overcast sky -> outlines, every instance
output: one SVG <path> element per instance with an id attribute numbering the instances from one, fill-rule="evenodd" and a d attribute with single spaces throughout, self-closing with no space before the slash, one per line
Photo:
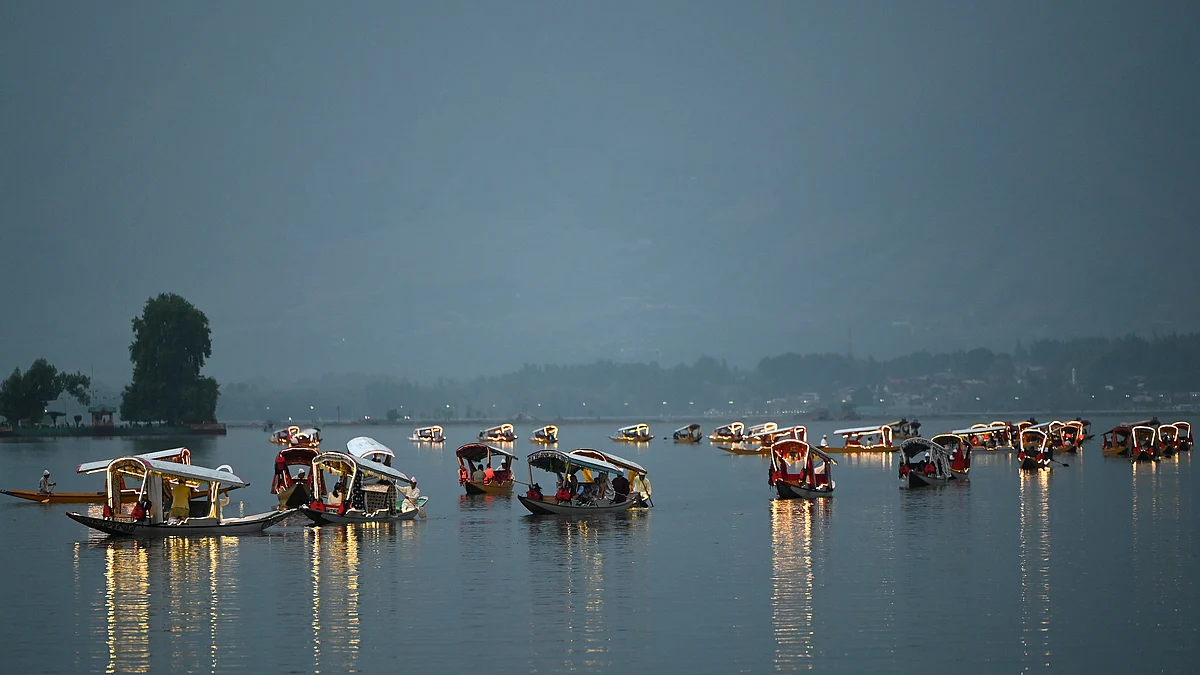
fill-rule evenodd
<path id="1" fill-rule="evenodd" d="M 0 273 L 0 368 L 25 367 L 37 356 L 118 384 L 129 379 L 130 320 L 152 294 L 178 292 L 208 314 L 215 352 L 205 372 L 223 380 L 357 371 L 427 377 L 504 373 L 526 362 L 577 363 L 603 358 L 680 362 L 709 354 L 746 367 L 782 351 L 846 351 L 849 327 L 856 355 L 887 357 L 921 348 L 1013 347 L 1017 339 L 1195 329 L 1200 208 L 1199 5 L 1195 2 L 654 2 L 456 2 L 0 3 Z"/>

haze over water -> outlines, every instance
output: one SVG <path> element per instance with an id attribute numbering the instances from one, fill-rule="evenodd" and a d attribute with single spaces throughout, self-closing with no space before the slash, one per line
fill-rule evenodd
<path id="1" fill-rule="evenodd" d="M 336 672 L 451 671 L 644 673 L 685 672 L 887 672 L 970 671 L 977 672 L 1192 672 L 1200 654 L 1193 471 L 1190 453 L 1149 466 L 1102 458 L 1096 441 L 1049 474 L 1020 473 L 1012 455 L 977 452 L 971 483 L 927 491 L 899 491 L 893 455 L 840 456 L 832 500 L 771 501 L 765 459 L 657 440 L 640 447 L 608 442 L 609 425 L 563 424 L 560 448 L 599 447 L 636 460 L 651 472 L 656 508 L 649 512 L 587 520 L 530 517 L 514 498 L 467 498 L 457 485 L 454 449 L 479 431 L 476 425 L 447 425 L 450 442 L 440 449 L 412 446 L 407 427 L 328 427 L 322 448 L 340 449 L 351 436 L 368 433 L 397 450 L 396 466 L 420 478 L 430 519 L 382 527 L 312 528 L 289 524 L 261 536 L 140 541 L 98 539 L 62 514 L 79 507 L 0 501 L 0 568 L 9 580 L 4 601 L 10 615 L 5 660 L 12 672 Z M 172 440 L 63 439 L 0 444 L 0 487 L 33 487 L 43 467 L 52 469 L 60 491 L 99 489 L 97 478 L 74 475 L 78 462 L 171 446 Z M 185 440 L 199 466 L 229 463 L 252 485 L 233 494 L 232 509 L 250 513 L 269 509 L 276 499 L 267 493 L 275 449 L 259 429 L 234 428 L 227 437 Z M 817 439 L 836 424 L 813 423 L 809 433 Z M 522 459 L 534 448 L 522 439 L 513 448 Z M 516 477 L 529 478 L 524 461 L 517 462 Z M 1117 420 L 1094 419 L 1097 432 Z M 659 437 L 675 425 L 652 424 Z M 930 434 L 948 424 L 929 420 Z"/>

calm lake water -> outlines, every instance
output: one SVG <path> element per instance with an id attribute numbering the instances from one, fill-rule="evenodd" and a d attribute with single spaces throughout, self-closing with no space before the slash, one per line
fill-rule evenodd
<path id="1" fill-rule="evenodd" d="M 514 497 L 465 497 L 457 484 L 455 450 L 483 425 L 447 425 L 448 444 L 437 450 L 408 443 L 408 427 L 327 427 L 323 447 L 338 450 L 352 435 L 369 434 L 397 451 L 396 467 L 420 478 L 430 519 L 379 527 L 308 528 L 298 522 L 255 536 L 144 542 L 102 539 L 63 515 L 78 506 L 33 504 L 0 495 L 0 556 L 6 613 L 5 672 L 451 672 L 760 673 L 811 670 L 852 673 L 1197 672 L 1200 653 L 1197 543 L 1191 454 L 1139 467 L 1101 456 L 1097 439 L 1048 475 L 1018 472 L 1014 455 L 977 452 L 971 482 L 928 491 L 899 491 L 893 455 L 847 455 L 835 469 L 836 497 L 818 502 L 771 500 L 766 459 L 658 440 L 642 446 L 615 444 L 605 438 L 618 425 L 562 424 L 559 448 L 599 447 L 636 460 L 651 472 L 657 509 L 591 521 L 529 516 Z M 275 448 L 260 430 L 239 428 L 223 438 L 172 440 L 66 439 L 0 444 L 0 488 L 34 488 L 43 468 L 51 469 L 60 491 L 99 490 L 103 481 L 73 473 L 79 462 L 187 444 L 198 466 L 229 464 L 252 486 L 233 493 L 232 510 L 255 514 L 275 505 L 269 490 Z M 926 420 L 927 436 L 960 423 Z M 835 424 L 813 423 L 810 437 L 833 431 Z M 514 446 L 521 459 L 535 447 L 522 440 Z M 1094 419 L 1096 435 L 1118 419 Z M 651 422 L 657 436 L 679 425 Z M 522 460 L 515 465 L 518 479 L 529 478 Z"/>

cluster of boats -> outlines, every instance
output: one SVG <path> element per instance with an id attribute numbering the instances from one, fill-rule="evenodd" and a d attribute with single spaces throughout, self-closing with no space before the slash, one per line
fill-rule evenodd
<path id="1" fill-rule="evenodd" d="M 1102 450 L 1103 456 L 1118 457 L 1127 457 L 1133 462 L 1158 461 L 1166 457 L 1171 457 L 1180 452 L 1191 450 L 1193 445 L 1192 431 L 1190 423 L 1182 421 L 1166 424 L 1160 423 L 1156 417 L 1146 420 L 1122 423 L 1103 433 Z"/>

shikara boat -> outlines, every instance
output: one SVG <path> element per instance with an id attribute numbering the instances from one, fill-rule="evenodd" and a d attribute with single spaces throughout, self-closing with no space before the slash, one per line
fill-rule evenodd
<path id="1" fill-rule="evenodd" d="M 1052 470 L 1053 450 L 1050 445 L 1049 436 L 1046 431 L 1048 423 L 1028 427 L 1020 432 L 1017 459 L 1019 468 L 1026 470 Z"/>
<path id="2" fill-rule="evenodd" d="M 571 451 L 573 455 L 595 459 L 607 462 L 625 471 L 624 477 L 629 484 L 629 491 L 626 498 L 635 501 L 635 508 L 648 508 L 653 507 L 652 492 L 652 486 L 646 469 L 637 463 L 611 453 L 589 448 L 580 448 Z"/>
<path id="3" fill-rule="evenodd" d="M 1178 443 L 1180 451 L 1188 451 L 1192 449 L 1193 442 L 1190 423 L 1183 421 L 1177 421 L 1173 423 L 1178 430 Z"/>
<path id="4" fill-rule="evenodd" d="M 293 435 L 290 444 L 296 447 L 307 447 L 318 448 L 321 441 L 321 436 L 320 429 L 313 427 L 302 429 Z"/>
<path id="5" fill-rule="evenodd" d="M 619 442 L 635 442 L 633 443 L 648 442 L 654 438 L 647 424 L 641 423 L 619 428 L 615 436 L 608 436 L 611 440 Z"/>
<path id="6" fill-rule="evenodd" d="M 221 489 L 245 487 L 248 483 L 223 467 L 215 470 L 207 468 L 133 456 L 111 459 L 106 468 L 106 499 L 103 517 L 96 517 L 68 511 L 67 516 L 88 527 L 109 535 L 143 537 L 194 536 L 221 536 L 257 533 L 291 515 L 294 510 L 272 511 L 244 517 L 226 518 L 221 509 L 229 501 Z M 141 482 L 137 501 L 129 512 L 125 511 L 119 488 L 128 477 Z"/>
<path id="7" fill-rule="evenodd" d="M 769 482 L 779 499 L 831 497 L 836 486 L 832 478 L 832 468 L 837 462 L 822 451 L 809 445 L 806 441 L 794 439 L 781 439 L 771 447 L 771 464 L 769 476 Z"/>
<path id="8" fill-rule="evenodd" d="M 1146 425 L 1138 424 L 1131 427 L 1132 446 L 1129 451 L 1130 462 L 1159 461 L 1162 456 L 1158 443 L 1157 425 L 1153 427 Z"/>
<path id="9" fill-rule="evenodd" d="M 930 439 L 933 443 L 946 449 L 950 454 L 950 468 L 952 476 L 959 480 L 969 480 L 969 474 L 971 466 L 971 455 L 973 448 L 962 436 L 952 433 L 938 434 Z"/>
<path id="10" fill-rule="evenodd" d="M 778 429 L 778 423 L 771 421 L 760 423 L 760 424 L 753 425 L 745 431 L 745 437 L 747 438 L 757 436 L 766 433 L 773 432 Z"/>
<path id="11" fill-rule="evenodd" d="M 715 443 L 739 443 L 745 438 L 745 426 L 743 422 L 736 421 L 731 423 L 717 428 L 709 435 L 709 439 Z"/>
<path id="12" fill-rule="evenodd" d="M 694 423 L 678 429 L 673 432 L 673 440 L 677 443 L 699 443 L 703 438 L 700 425 Z"/>
<path id="13" fill-rule="evenodd" d="M 1162 457 L 1166 458 L 1174 456 L 1179 450 L 1178 436 L 1179 431 L 1176 425 L 1172 424 L 1162 424 L 1156 429 L 1157 437 L 1157 446 Z"/>
<path id="14" fill-rule="evenodd" d="M 459 447 L 456 453 L 459 463 L 459 483 L 468 495 L 485 494 L 511 494 L 514 482 L 510 464 L 516 459 L 514 454 L 506 450 L 480 443 L 469 443 Z M 472 478 L 477 468 L 485 473 L 483 480 L 476 480 Z M 492 466 L 494 459 L 500 463 L 499 469 Z"/>
<path id="15" fill-rule="evenodd" d="M 881 425 L 879 426 L 868 426 L 835 430 L 834 434 L 842 437 L 844 445 L 837 447 L 830 446 L 822 448 L 826 453 L 873 452 L 894 452 L 897 448 L 895 444 L 891 425 Z"/>
<path id="16" fill-rule="evenodd" d="M 446 440 L 443 428 L 437 425 L 432 426 L 416 428 L 409 440 L 413 442 L 422 443 L 442 443 Z"/>
<path id="17" fill-rule="evenodd" d="M 763 430 L 746 436 L 744 441 L 745 445 L 756 445 L 769 448 L 778 441 L 786 439 L 796 440 L 807 442 L 807 428 L 801 424 L 796 426 L 770 429 Z"/>
<path id="18" fill-rule="evenodd" d="M 920 436 L 921 423 L 915 419 L 910 421 L 905 418 L 901 418 L 900 420 L 892 422 L 887 425 L 892 428 L 894 441 L 898 442 Z"/>
<path id="19" fill-rule="evenodd" d="M 106 501 L 106 491 L 92 492 L 58 492 L 42 493 L 35 490 L 0 490 L 0 494 L 5 494 L 22 499 L 41 503 L 56 504 L 66 503 L 71 504 L 90 503 L 101 504 Z M 183 447 L 136 455 L 138 457 L 190 465 L 191 461 L 190 449 Z M 95 473 L 106 469 L 111 459 L 89 462 L 78 465 L 76 472 L 82 474 Z M 126 503 L 131 503 L 137 500 L 139 491 L 132 489 L 121 489 L 121 500 Z"/>
<path id="20" fill-rule="evenodd" d="M 480 431 L 477 436 L 480 441 L 489 442 L 514 442 L 517 438 L 513 424 L 505 423 L 500 425 L 494 426 Z"/>
<path id="21" fill-rule="evenodd" d="M 623 473 L 621 468 L 608 462 L 555 449 L 543 449 L 530 454 L 527 458 L 530 468 L 530 490 L 523 495 L 517 495 L 520 501 L 533 515 L 562 515 L 583 516 L 626 512 L 637 504 L 633 498 L 621 498 L 608 483 L 608 476 L 617 476 Z M 554 473 L 560 477 L 564 487 L 559 488 L 554 495 L 543 495 L 539 486 L 533 479 L 532 468 Z M 568 487 L 579 483 L 575 473 L 582 473 L 584 480 L 577 492 Z"/>
<path id="22" fill-rule="evenodd" d="M 1132 426 L 1127 423 L 1122 423 L 1103 433 L 1101 447 L 1103 456 L 1110 457 L 1128 457 L 1132 446 Z"/>
<path id="23" fill-rule="evenodd" d="M 274 461 L 274 473 L 270 492 L 278 497 L 280 509 L 293 509 L 310 502 L 314 493 L 313 484 L 314 471 L 312 463 L 319 451 L 315 448 L 306 446 L 281 448 Z"/>
<path id="24" fill-rule="evenodd" d="M 414 479 L 389 466 L 343 452 L 322 452 L 313 459 L 315 493 L 321 497 L 299 509 L 316 525 L 386 522 L 414 519 L 425 515 L 424 506 L 429 499 L 420 495 Z"/>
<path id="25" fill-rule="evenodd" d="M 1075 453 L 1082 448 L 1084 442 L 1087 437 L 1086 429 L 1082 421 L 1076 420 L 1066 422 L 1060 431 L 1061 447 L 1061 451 L 1069 453 Z"/>
<path id="26" fill-rule="evenodd" d="M 901 489 L 910 489 L 942 485 L 955 478 L 951 468 L 951 456 L 949 451 L 938 443 L 919 437 L 913 437 L 902 442 L 899 447 L 899 485 Z"/>
<path id="27" fill-rule="evenodd" d="M 529 441 L 537 444 L 550 445 L 556 444 L 558 440 L 557 436 L 558 432 L 558 428 L 553 425 L 547 425 L 534 431 Z"/>
<path id="28" fill-rule="evenodd" d="M 277 430 L 271 435 L 270 442 L 283 445 L 292 445 L 293 437 L 301 431 L 299 426 L 293 425 Z"/>
<path id="29" fill-rule="evenodd" d="M 979 424 L 973 425 L 969 428 L 953 430 L 949 433 L 959 436 L 974 449 L 982 449 L 990 451 L 1013 450 L 1015 428 L 1012 424 L 1005 422 L 994 422 L 990 424 Z"/>

